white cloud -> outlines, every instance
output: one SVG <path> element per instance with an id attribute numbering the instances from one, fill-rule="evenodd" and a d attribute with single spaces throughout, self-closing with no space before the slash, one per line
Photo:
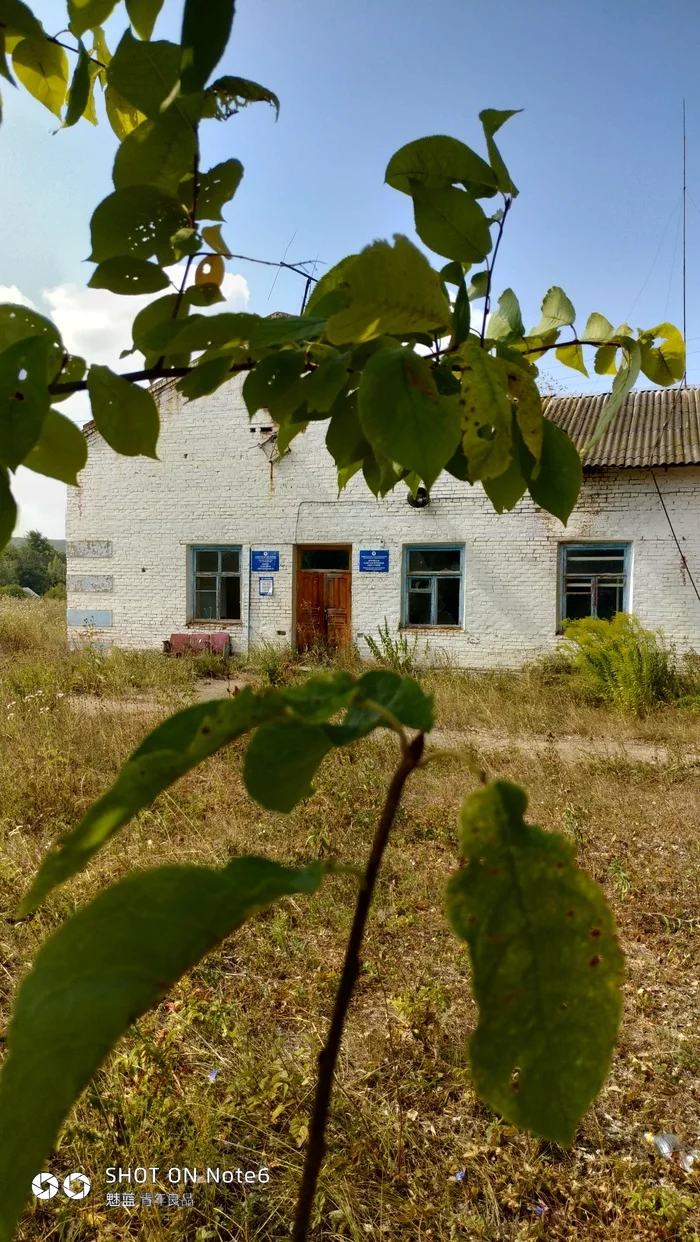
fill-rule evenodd
<path id="1" fill-rule="evenodd" d="M 137 297 L 122 297 L 103 290 L 82 287 L 74 283 L 66 283 L 42 290 L 41 296 L 46 306 L 40 309 L 15 286 L 0 286 L 0 302 L 14 302 L 47 313 L 55 322 L 69 351 L 85 358 L 88 362 L 106 365 L 118 371 L 139 368 L 141 354 L 120 361 L 120 352 L 131 346 L 131 325 L 137 312 L 163 293 Z M 20 467 L 13 479 L 13 491 L 19 507 L 19 517 L 15 534 L 24 534 L 33 529 L 40 529 L 48 538 L 64 537 L 66 488 L 64 484 Z M 249 289 L 245 276 L 226 272 L 222 286 L 226 301 L 200 311 L 205 314 L 221 311 L 239 312 L 248 309 Z M 82 426 L 91 417 L 88 395 L 81 391 L 60 404 L 60 411 Z M 168 273 L 179 288 L 184 268 L 175 266 Z"/>
<path id="2" fill-rule="evenodd" d="M 0 285 L 0 303 L 7 303 L 20 304 L 32 309 L 36 309 L 34 303 L 22 293 L 16 285 L 8 286 Z"/>

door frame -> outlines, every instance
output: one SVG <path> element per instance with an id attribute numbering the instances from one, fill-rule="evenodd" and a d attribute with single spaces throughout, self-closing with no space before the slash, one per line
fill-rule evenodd
<path id="1" fill-rule="evenodd" d="M 293 619 L 293 650 L 297 652 L 297 614 L 298 580 L 299 574 L 305 572 L 332 573 L 345 572 L 349 575 L 350 583 L 348 617 L 348 626 L 349 644 L 352 645 L 352 588 L 353 572 L 352 567 L 353 547 L 351 543 L 340 541 L 315 541 L 294 544 L 292 605 Z M 348 550 L 348 571 L 329 570 L 305 571 L 301 570 L 301 552 L 314 549 L 331 549 Z"/>

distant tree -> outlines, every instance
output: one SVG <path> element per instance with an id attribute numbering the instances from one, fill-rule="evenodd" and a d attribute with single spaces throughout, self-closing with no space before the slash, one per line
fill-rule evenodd
<path id="1" fill-rule="evenodd" d="M 18 565 L 14 547 L 8 546 L 0 557 L 0 586 L 14 585 L 18 583 Z"/>
<path id="2" fill-rule="evenodd" d="M 20 586 L 29 587 L 41 596 L 51 587 L 60 582 L 65 582 L 65 558 L 59 554 L 48 539 L 38 531 L 30 531 L 23 544 L 10 550 L 16 560 L 17 566 L 17 576 L 9 581 L 18 581 Z"/>

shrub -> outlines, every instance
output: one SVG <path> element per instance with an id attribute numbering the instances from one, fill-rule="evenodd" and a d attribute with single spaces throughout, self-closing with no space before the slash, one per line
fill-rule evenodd
<path id="1" fill-rule="evenodd" d="M 0 586 L 0 596 L 2 596 L 26 600 L 30 598 L 25 592 L 22 587 L 17 584 L 8 584 L 6 585 Z"/>
<path id="2" fill-rule="evenodd" d="M 365 640 L 374 659 L 383 666 L 402 675 L 416 675 L 418 637 L 414 634 L 411 643 L 404 633 L 398 632 L 395 638 L 390 632 L 386 616 L 383 625 L 379 626 L 377 640 L 370 635 L 365 635 Z M 427 655 L 428 646 L 426 642 L 425 654 Z"/>
<path id="3" fill-rule="evenodd" d="M 644 628 L 635 616 L 619 612 L 611 621 L 587 618 L 567 624 L 565 631 L 565 639 L 572 657 L 573 666 L 596 699 L 622 712 L 638 714 L 677 698 L 682 688 L 675 660 L 675 649 L 667 644 L 661 631 L 651 631 Z"/>
<path id="4" fill-rule="evenodd" d="M 57 583 L 44 592 L 43 599 L 53 599 L 66 600 L 67 596 L 66 588 L 63 583 Z"/>

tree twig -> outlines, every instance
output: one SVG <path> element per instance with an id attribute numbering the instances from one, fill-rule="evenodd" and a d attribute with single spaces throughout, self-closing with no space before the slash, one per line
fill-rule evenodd
<path id="1" fill-rule="evenodd" d="M 378 873 L 393 821 L 408 777 L 419 765 L 423 754 L 425 735 L 420 732 L 409 744 L 393 777 L 375 835 L 362 886 L 357 898 L 354 916 L 326 1043 L 318 1058 L 319 1070 L 303 1175 L 297 1203 L 292 1242 L 306 1242 L 319 1173 L 325 1152 L 325 1134 L 335 1068 L 340 1049 L 344 1026 L 353 992 L 360 970 L 360 950 Z"/>
<path id="2" fill-rule="evenodd" d="M 499 225 L 498 233 L 491 262 L 488 266 L 488 273 L 485 299 L 483 320 L 480 338 L 481 345 L 483 346 L 487 319 L 490 310 L 491 292 L 493 273 L 507 215 L 513 199 L 506 196 L 504 200 L 505 205 Z"/>

